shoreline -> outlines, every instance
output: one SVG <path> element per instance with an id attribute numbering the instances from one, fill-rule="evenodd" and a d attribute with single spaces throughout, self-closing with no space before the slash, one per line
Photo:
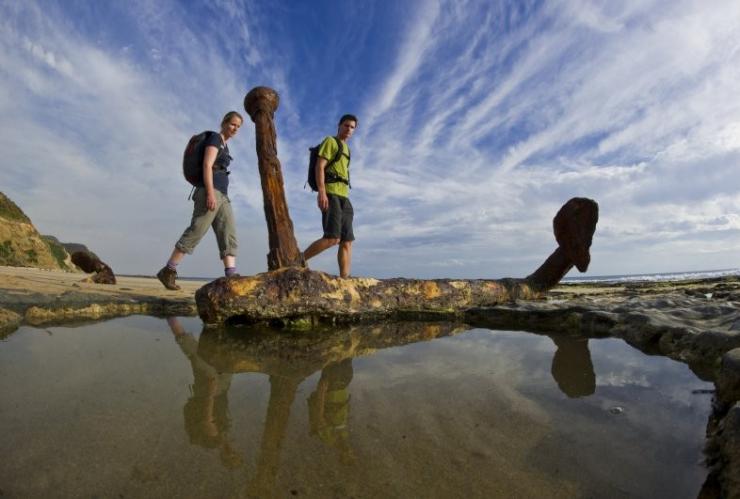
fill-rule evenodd
<path id="1" fill-rule="evenodd" d="M 0 311 L 0 336 L 7 335 L 23 324 L 35 326 L 52 323 L 59 324 L 82 321 L 99 320 L 134 314 L 159 315 L 177 315 L 192 316 L 197 314 L 194 296 L 195 291 L 209 281 L 184 280 L 179 283 L 182 289 L 175 291 L 165 289 L 156 277 L 144 277 L 116 276 L 117 285 L 90 283 L 89 275 L 69 272 L 33 268 L 0 266 Z"/>
<path id="2" fill-rule="evenodd" d="M 196 316 L 197 310 L 194 294 L 199 288 L 212 281 L 206 279 L 190 278 L 177 279 L 182 290 L 174 291 L 165 289 L 155 276 L 133 275 L 118 275 L 116 285 L 92 283 L 90 275 L 38 268 L 0 266 L 0 310 L 4 309 L 20 316 L 20 324 L 38 325 L 103 319 L 134 314 Z M 530 312 L 573 308 L 610 309 L 616 306 L 627 307 L 631 304 L 639 309 L 638 297 L 652 297 L 675 294 L 697 300 L 713 301 L 711 296 L 734 292 L 740 302 L 740 275 L 709 278 L 649 281 L 604 282 L 563 282 L 549 291 L 544 300 L 524 301 L 492 308 L 510 309 L 515 308 Z M 0 331 L 7 328 L 0 313 Z M 683 303 L 686 309 L 698 304 Z M 740 314 L 736 328 L 740 330 Z"/>

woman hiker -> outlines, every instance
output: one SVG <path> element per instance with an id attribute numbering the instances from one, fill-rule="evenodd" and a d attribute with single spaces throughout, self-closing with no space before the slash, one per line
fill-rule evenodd
<path id="1" fill-rule="evenodd" d="M 157 273 L 157 277 L 168 290 L 179 290 L 180 286 L 176 284 L 177 266 L 186 254 L 191 254 L 196 246 L 208 230 L 212 226 L 217 239 L 220 257 L 224 264 L 224 274 L 228 277 L 236 274 L 237 241 L 234 217 L 228 195 L 229 173 L 227 169 L 232 159 L 227 144 L 228 140 L 236 135 L 243 122 L 242 116 L 237 111 L 230 111 L 224 117 L 221 123 L 220 133 L 210 133 L 204 144 L 202 183 L 196 186 L 193 195 L 194 207 L 191 223 L 177 242 L 165 266 Z"/>

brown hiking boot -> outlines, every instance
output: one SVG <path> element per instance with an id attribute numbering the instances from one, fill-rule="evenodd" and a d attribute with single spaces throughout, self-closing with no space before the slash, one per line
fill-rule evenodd
<path id="1" fill-rule="evenodd" d="M 157 277 L 167 289 L 172 290 L 181 290 L 180 286 L 176 284 L 177 272 L 169 267 L 165 266 L 157 273 Z"/>

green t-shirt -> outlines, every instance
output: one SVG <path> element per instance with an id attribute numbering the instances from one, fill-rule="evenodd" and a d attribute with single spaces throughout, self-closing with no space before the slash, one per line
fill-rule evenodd
<path id="1" fill-rule="evenodd" d="M 339 141 L 343 148 L 343 153 L 337 162 L 328 167 L 332 169 L 338 176 L 344 179 L 349 179 L 349 146 Z M 319 148 L 318 156 L 323 158 L 330 162 L 336 154 L 338 149 L 337 140 L 333 137 L 329 136 L 324 139 Z M 349 186 L 342 182 L 335 182 L 331 183 L 325 183 L 327 194 L 332 194 L 348 198 L 349 196 Z"/>

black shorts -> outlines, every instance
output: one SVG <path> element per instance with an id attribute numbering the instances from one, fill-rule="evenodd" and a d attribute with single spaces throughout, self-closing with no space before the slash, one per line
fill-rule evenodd
<path id="1" fill-rule="evenodd" d="M 354 237 L 352 225 L 353 221 L 353 208 L 349 199 L 344 197 L 328 194 L 329 205 L 327 210 L 322 213 L 322 224 L 324 233 L 323 237 L 329 239 L 340 239 L 340 241 L 354 241 Z"/>

